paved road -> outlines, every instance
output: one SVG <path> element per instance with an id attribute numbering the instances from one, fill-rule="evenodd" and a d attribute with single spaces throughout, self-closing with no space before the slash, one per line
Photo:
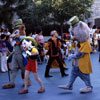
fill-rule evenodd
<path id="1" fill-rule="evenodd" d="M 50 74 L 54 76 L 51 78 L 47 78 L 49 79 L 44 78 L 44 74 L 46 63 L 45 63 L 41 65 L 39 65 L 39 75 L 43 82 L 45 86 L 46 90 L 46 92 L 42 94 L 38 94 L 37 91 L 39 89 L 39 85 L 37 83 L 34 79 L 33 75 L 31 72 L 30 77 L 32 82 L 32 86 L 29 87 L 29 93 L 27 94 L 22 95 L 18 95 L 18 93 L 22 88 L 23 90 L 22 83 L 23 85 L 23 81 L 20 76 L 20 70 L 16 78 L 15 84 L 16 82 L 16 87 L 13 89 L 7 89 L 5 90 L 1 88 L 2 85 L 6 83 L 8 83 L 8 77 L 7 73 L 0 73 L 0 100 L 100 100 L 100 63 L 98 61 L 98 55 L 100 54 L 96 53 L 95 54 L 91 54 L 91 57 L 93 69 L 93 74 L 91 74 L 92 86 L 93 84 L 94 89 L 92 93 L 85 94 L 81 94 L 79 93 L 79 89 L 85 86 L 83 82 L 84 81 L 81 81 L 78 77 L 77 80 L 75 82 L 74 86 L 72 91 L 59 89 L 57 86 L 61 84 L 66 84 L 68 82 L 69 78 L 69 76 L 67 77 L 62 78 L 60 75 L 59 69 L 52 69 L 50 70 Z M 69 69 L 69 70 L 65 72 L 70 74 L 71 69 L 72 65 L 71 67 L 71 62 L 66 61 L 67 65 Z"/>

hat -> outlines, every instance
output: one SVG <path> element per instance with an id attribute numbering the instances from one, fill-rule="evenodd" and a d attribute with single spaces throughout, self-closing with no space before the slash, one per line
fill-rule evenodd
<path id="1" fill-rule="evenodd" d="M 73 26 L 77 24 L 79 22 L 79 18 L 76 16 L 72 16 L 74 17 L 70 18 L 68 22 Z"/>
<path id="2" fill-rule="evenodd" d="M 23 23 L 22 19 L 16 19 L 18 20 L 14 21 L 13 26 L 13 28 L 18 28 L 22 26 L 23 24 Z"/>

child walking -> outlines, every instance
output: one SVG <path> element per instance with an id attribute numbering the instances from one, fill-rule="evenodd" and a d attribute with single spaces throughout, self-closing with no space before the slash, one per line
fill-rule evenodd
<path id="1" fill-rule="evenodd" d="M 36 48 L 32 48 L 31 53 L 30 55 L 29 53 L 29 56 L 28 63 L 26 67 L 25 74 L 24 86 L 24 90 L 20 91 L 19 94 L 23 94 L 28 93 L 28 89 L 27 88 L 28 84 L 28 80 L 30 72 L 33 72 L 35 79 L 39 84 L 40 85 L 40 89 L 36 92 L 41 93 L 45 92 L 45 89 L 43 85 L 41 80 L 40 79 L 38 75 L 38 65 L 37 58 L 38 54 L 39 54 L 37 49 Z"/>

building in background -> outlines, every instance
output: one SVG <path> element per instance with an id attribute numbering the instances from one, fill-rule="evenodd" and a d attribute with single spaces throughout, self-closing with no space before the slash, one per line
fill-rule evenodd
<path id="1" fill-rule="evenodd" d="M 87 21 L 87 22 L 91 22 L 93 26 L 94 25 L 97 25 L 95 26 L 100 27 L 100 0 L 94 0 L 93 4 L 90 10 L 92 11 L 91 16 Z"/>

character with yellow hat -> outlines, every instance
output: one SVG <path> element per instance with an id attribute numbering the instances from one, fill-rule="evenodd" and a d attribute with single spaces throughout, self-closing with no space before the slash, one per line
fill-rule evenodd
<path id="1" fill-rule="evenodd" d="M 70 90 L 72 89 L 73 84 L 75 80 L 78 76 L 83 80 L 86 86 L 85 88 L 80 89 L 80 93 L 87 93 L 92 91 L 92 86 L 90 80 L 90 73 L 92 73 L 92 68 L 90 56 L 91 50 L 92 52 L 91 46 L 89 40 L 89 32 L 90 30 L 87 24 L 81 21 L 80 22 L 77 16 L 72 17 L 69 21 L 71 23 L 74 35 L 74 37 L 73 35 L 74 39 L 78 41 L 80 45 L 78 49 L 77 48 L 75 54 L 70 55 L 68 58 L 68 60 L 74 59 L 73 68 L 72 67 L 71 77 L 69 82 L 68 85 L 62 85 L 58 87 L 60 88 Z"/>
<path id="2" fill-rule="evenodd" d="M 15 43 L 13 46 L 14 46 L 13 51 L 14 52 L 10 54 L 13 54 L 11 63 L 12 67 L 11 65 L 11 72 L 12 70 L 11 76 L 12 76 L 10 81 L 9 84 L 5 85 L 3 85 L 3 87 L 4 89 L 13 88 L 15 87 L 15 79 L 19 69 L 21 70 L 21 74 L 23 81 L 24 79 L 25 66 L 23 62 L 24 59 L 22 54 L 23 50 L 23 49 L 20 44 L 21 44 L 20 41 L 21 43 L 20 33 L 20 29 L 23 25 L 23 23 L 22 19 L 18 19 L 14 21 L 13 26 L 14 31 L 12 35 L 10 36 L 14 39 L 12 40 L 16 42 Z M 30 79 L 28 85 L 31 85 Z"/>
<path id="3" fill-rule="evenodd" d="M 37 57 L 39 53 L 35 46 L 32 45 L 32 41 L 28 40 L 25 40 L 25 38 L 22 42 L 22 46 L 23 48 L 26 52 L 28 56 L 28 64 L 26 66 L 25 73 L 25 77 L 24 81 L 25 85 L 24 86 L 24 90 L 22 90 L 18 93 L 21 94 L 29 93 L 28 92 L 27 86 L 28 80 L 28 79 L 30 72 L 33 72 L 34 76 L 36 80 L 39 84 L 40 86 L 40 90 L 39 88 L 38 93 L 42 93 L 46 91 L 45 90 L 41 80 L 40 79 L 37 72 L 38 72 L 38 66 Z"/>

